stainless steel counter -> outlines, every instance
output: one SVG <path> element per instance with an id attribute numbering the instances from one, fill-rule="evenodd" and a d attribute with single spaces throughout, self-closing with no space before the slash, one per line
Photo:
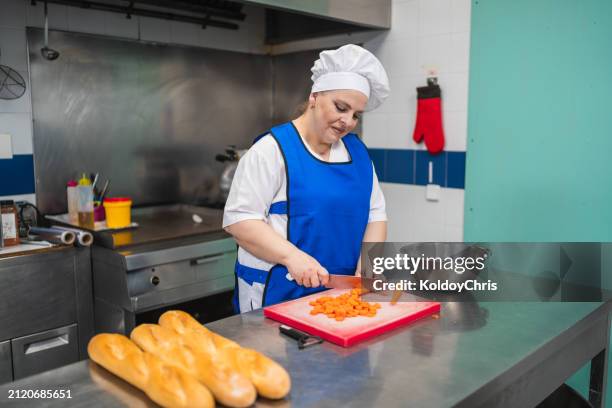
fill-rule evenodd
<path id="1" fill-rule="evenodd" d="M 293 386 L 289 399 L 279 402 L 258 400 L 257 406 L 331 407 L 340 406 L 363 407 L 451 407 L 532 407 L 554 390 L 574 372 L 592 359 L 591 384 L 591 398 L 597 407 L 602 395 L 598 392 L 605 388 L 605 374 L 610 326 L 609 303 L 491 303 L 444 303 L 439 319 L 429 318 L 348 349 L 326 343 L 300 351 L 294 341 L 278 334 L 278 323 L 264 318 L 260 311 L 232 317 L 207 325 L 212 329 L 244 345 L 263 351 L 286 367 L 291 374 Z M 143 394 L 89 361 L 84 361 L 0 387 L 0 405 L 19 406 L 82 407 L 149 406 L 150 402 Z M 8 391 L 18 389 L 58 389 L 71 390 L 71 400 L 8 400 Z"/>
<path id="2" fill-rule="evenodd" d="M 159 244 L 164 241 L 194 237 L 208 236 L 212 240 L 221 236 L 225 237 L 229 236 L 222 231 L 223 210 L 182 204 L 166 205 L 136 208 L 132 209 L 132 220 L 138 224 L 137 228 L 114 231 L 108 231 L 94 232 L 95 244 L 110 249 L 122 249 L 129 248 L 129 250 L 142 245 L 152 245 Z M 201 222 L 196 223 L 193 218 L 194 214 L 198 216 Z"/>

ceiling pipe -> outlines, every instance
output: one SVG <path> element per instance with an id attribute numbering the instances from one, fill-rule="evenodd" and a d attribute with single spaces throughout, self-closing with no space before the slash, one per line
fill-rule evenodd
<path id="1" fill-rule="evenodd" d="M 234 23 L 213 19 L 210 17 L 212 13 L 202 17 L 185 15 L 140 8 L 103 3 L 87 0 L 47 0 L 48 2 L 72 7 L 83 8 L 124 14 L 129 18 L 134 15 L 183 22 L 199 25 L 204 29 L 208 26 L 227 29 L 237 30 L 240 26 Z M 36 5 L 37 0 L 31 0 L 32 5 Z"/>

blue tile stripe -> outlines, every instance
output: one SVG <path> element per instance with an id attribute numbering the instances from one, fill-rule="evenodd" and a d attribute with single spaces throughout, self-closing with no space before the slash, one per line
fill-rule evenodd
<path id="1" fill-rule="evenodd" d="M 34 174 L 33 155 L 14 155 L 12 159 L 0 159 L 0 196 L 5 196 L 27 194 L 33 194 L 35 191 Z"/>
<path id="2" fill-rule="evenodd" d="M 434 156 L 423 150 L 401 149 L 390 149 L 370 148 L 369 152 L 380 182 L 384 182 L 405 184 L 424 185 L 428 184 L 429 168 L 429 161 L 433 163 L 432 183 L 442 187 L 464 189 L 465 183 L 465 173 L 466 153 L 455 151 L 443 152 Z"/>

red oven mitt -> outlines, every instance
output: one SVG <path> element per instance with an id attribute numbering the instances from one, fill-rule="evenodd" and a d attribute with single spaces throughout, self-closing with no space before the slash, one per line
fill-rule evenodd
<path id="1" fill-rule="evenodd" d="M 413 139 L 416 143 L 420 143 L 424 138 L 427 149 L 432 155 L 441 152 L 444 147 L 444 133 L 442 125 L 441 92 L 439 85 L 430 85 L 417 88 L 417 110 L 416 121 L 413 135 Z"/>

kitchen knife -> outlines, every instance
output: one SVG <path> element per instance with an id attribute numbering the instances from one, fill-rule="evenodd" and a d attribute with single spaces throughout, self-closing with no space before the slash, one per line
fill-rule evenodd
<path id="1" fill-rule="evenodd" d="M 361 288 L 366 289 L 371 292 L 375 291 L 373 283 L 377 280 L 382 281 L 387 281 L 382 275 L 378 278 L 369 278 L 350 275 L 345 275 L 329 274 L 329 279 L 325 287 L 330 288 L 344 289 Z M 288 272 L 286 275 L 286 279 L 290 281 L 295 280 Z M 387 293 L 387 291 L 376 291 L 379 293 Z"/>
<path id="2" fill-rule="evenodd" d="M 325 287 L 330 288 L 346 289 L 351 288 L 364 288 L 370 290 L 374 290 L 374 281 L 379 280 L 383 280 L 382 278 L 378 279 L 362 277 L 351 275 L 343 275 L 329 274 L 329 279 Z"/>

